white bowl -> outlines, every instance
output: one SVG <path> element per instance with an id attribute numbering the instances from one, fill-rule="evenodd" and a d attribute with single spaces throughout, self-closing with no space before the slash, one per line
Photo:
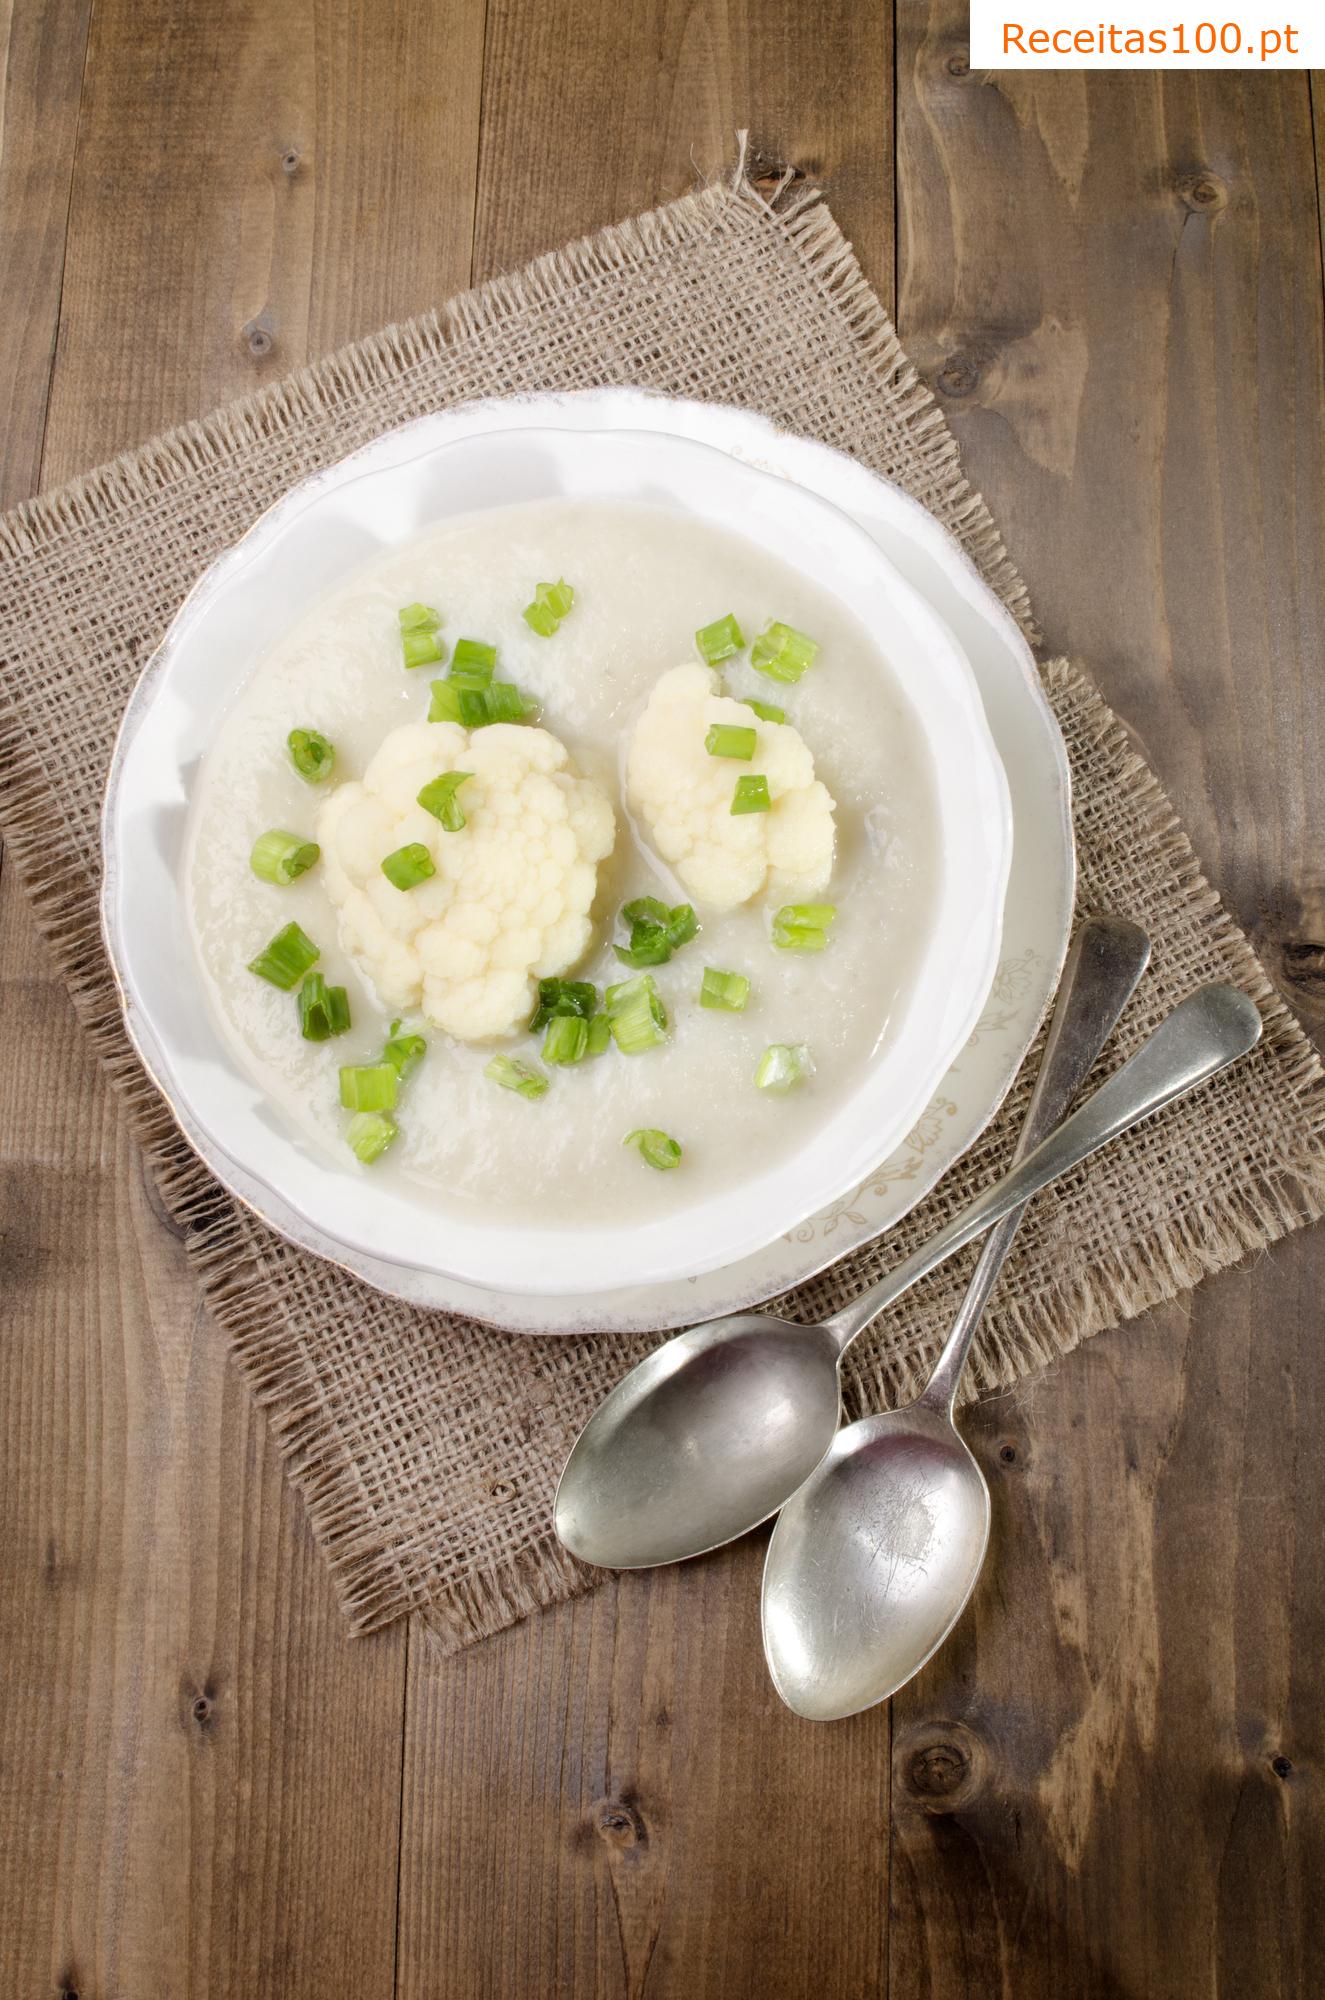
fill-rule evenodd
<path id="1" fill-rule="evenodd" d="M 508 1291 L 579 1295 L 706 1272 L 756 1251 L 855 1187 L 904 1136 L 979 1017 L 994 974 L 1012 848 L 1008 789 L 968 663 L 949 631 L 853 521 L 821 498 L 698 442 L 655 432 L 505 429 L 428 448 L 421 419 L 419 451 L 405 458 L 395 433 L 294 489 L 203 575 L 132 694 L 112 764 L 104 816 L 103 922 L 131 1037 L 184 1124 L 246 1170 L 259 1189 L 254 1204 L 278 1229 L 286 1206 L 340 1247 Z M 278 1119 L 199 1001 L 203 980 L 193 952 L 181 878 L 190 778 L 249 669 L 314 599 L 358 564 L 447 518 L 498 505 L 555 497 L 646 501 L 778 547 L 784 561 L 830 589 L 872 631 L 886 633 L 889 665 L 933 754 L 941 854 L 933 924 L 911 989 L 853 1097 L 832 1114 L 792 1160 L 753 1176 L 720 1198 L 634 1226 L 535 1229 L 455 1218 L 397 1177 L 388 1183 L 332 1159 Z"/>
<path id="2" fill-rule="evenodd" d="M 618 385 L 566 392 L 540 391 L 441 409 L 376 441 L 374 464 L 414 457 L 420 449 L 495 430 L 549 428 L 580 432 L 649 430 L 692 438 L 816 492 L 853 516 L 952 631 L 970 661 L 1009 785 L 1013 817 L 1013 847 L 998 965 L 982 1015 L 909 1133 L 860 1185 L 748 1258 L 700 1274 L 587 1294 L 556 1294 L 471 1286 L 445 1273 L 392 1263 L 332 1242 L 220 1151 L 177 1103 L 176 1116 L 216 1178 L 250 1208 L 262 1204 L 290 1242 L 345 1269 L 378 1291 L 422 1310 L 454 1314 L 532 1336 L 663 1331 L 750 1307 L 794 1288 L 862 1243 L 881 1237 L 915 1206 L 988 1125 L 1020 1067 L 1059 980 L 1076 893 L 1070 775 L 1065 745 L 1026 638 L 957 541 L 919 502 L 857 460 L 733 405 L 677 399 L 636 387 Z"/>

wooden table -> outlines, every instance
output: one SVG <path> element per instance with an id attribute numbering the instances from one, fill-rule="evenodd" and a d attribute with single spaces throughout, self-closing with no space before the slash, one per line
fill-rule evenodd
<path id="1" fill-rule="evenodd" d="M 1083 1351 L 968 1424 L 994 1490 L 997 1546 L 974 1607 L 939 1660 L 887 1709 L 829 1729 L 794 1722 L 766 1686 L 754 1616 L 760 1547 L 617 1584 L 445 1662 L 402 1627 L 352 1643 L 272 1443 L 207 1316 L 11 877 L 0 877 L 0 1153 L 4 1175 L 0 1439 L 0 1994 L 7 2000 L 326 1999 L 767 1999 L 1318 1995 L 1325 1984 L 1322 1662 L 1325 1657 L 1325 1346 L 1319 1325 L 1325 1238 L 1311 1233 Z M 1305 1020 L 1325 1022 L 1322 274 L 1310 85 L 1303 74 L 969 74 L 956 0 L 175 0 L 0 0 L 7 50 L 0 185 L 4 351 L 16 385 L 4 422 L 3 489 L 9 502 L 582 230 L 667 198 L 728 161 L 741 124 L 770 177 L 784 161 L 818 176 L 962 443 L 1030 585 L 1050 646 L 1083 657 L 1142 735 L 1223 894 Z"/>

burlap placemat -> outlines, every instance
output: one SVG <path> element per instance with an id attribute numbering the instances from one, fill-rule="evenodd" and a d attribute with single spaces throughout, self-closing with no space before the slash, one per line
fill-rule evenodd
<path id="1" fill-rule="evenodd" d="M 983 505 L 962 481 L 954 444 L 826 208 L 812 192 L 768 202 L 739 178 L 549 256 L 408 326 L 388 330 L 253 398 L 156 440 L 0 523 L 0 652 L 5 664 L 1 831 L 94 1042 L 122 1092 L 169 1209 L 182 1222 L 203 1291 L 274 1425 L 354 1629 L 368 1630 L 412 1609 L 453 1648 L 591 1581 L 552 1541 L 548 1518 L 556 1474 L 575 1429 L 648 1339 L 530 1340 L 396 1305 L 281 1241 L 221 1192 L 189 1150 L 128 1047 L 97 928 L 98 812 L 114 731 L 133 681 L 198 572 L 291 484 L 408 417 L 472 396 L 621 382 L 745 405 L 853 453 L 915 494 L 954 532 L 1028 630 L 1026 598 Z M 1032 1213 L 976 1349 L 971 1389 L 1009 1383 L 1104 1326 L 1162 1300 L 1325 1208 L 1325 1088 L 1310 1048 L 1206 883 L 1157 783 L 1085 677 L 1058 661 L 1045 674 L 1074 762 L 1083 908 L 1118 909 L 1145 924 L 1155 940 L 1154 966 L 1119 1038 L 1119 1054 L 1195 983 L 1232 977 L 1261 1002 L 1268 1032 L 1253 1057 L 1198 1098 L 1106 1155 Z M 939 1342 L 965 1279 L 964 1259 L 915 1290 L 853 1358 L 852 1396 L 869 1404 L 911 1387 Z M 989 1132 L 888 1242 L 889 1263 L 925 1236 L 1006 1160 L 1019 1118 L 1020 1090 Z M 835 1305 L 881 1265 L 869 1251 L 807 1286 L 789 1305 L 801 1317 Z"/>

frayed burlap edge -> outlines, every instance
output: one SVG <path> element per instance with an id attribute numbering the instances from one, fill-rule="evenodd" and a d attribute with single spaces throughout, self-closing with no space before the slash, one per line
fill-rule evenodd
<path id="1" fill-rule="evenodd" d="M 548 1537 L 420 1602 L 377 1523 L 346 1441 L 303 1354 L 290 1341 L 280 1297 L 265 1263 L 266 1230 L 223 1192 L 192 1153 L 129 1045 L 81 863 L 74 864 L 32 745 L 12 717 L 0 733 L 0 832 L 94 1046 L 120 1092 L 170 1214 L 180 1224 L 205 1302 L 232 1340 L 256 1397 L 269 1411 L 290 1476 L 301 1490 L 352 1630 L 367 1633 L 409 1609 L 448 1652 L 590 1587 L 597 1578 Z M 956 445 L 817 190 L 782 188 L 767 199 L 740 176 L 729 186 L 711 188 L 550 254 L 405 326 L 392 327 L 198 423 L 187 424 L 22 508 L 0 523 L 0 550 L 16 558 L 77 532 L 101 511 L 158 492 L 176 476 L 214 463 L 239 442 L 300 422 L 341 393 L 357 393 L 424 362 L 455 335 L 490 329 L 583 274 L 626 267 L 660 246 L 696 240 L 729 200 L 758 211 L 780 242 L 826 290 L 849 330 L 857 355 L 900 423 L 933 489 L 927 498 L 1028 633 L 1033 630 L 1026 594 L 983 501 L 962 477 Z M 1152 815 L 1182 884 L 1233 940 L 1247 985 L 1266 1009 L 1268 1031 L 1293 1050 L 1295 1073 L 1312 1102 L 1311 1143 L 1300 1162 L 1285 1164 L 1282 1182 L 1225 1207 L 1214 1242 L 1157 1232 L 1089 1285 L 1041 1297 L 1018 1316 L 1016 1336 L 982 1371 L 976 1390 L 1006 1382 L 1067 1352 L 1089 1333 L 1174 1295 L 1234 1256 L 1325 1212 L 1325 1113 L 1319 1072 L 1251 951 L 1216 901 L 1164 794 L 1141 758 L 1132 754 L 1125 783 Z M 1086 704 L 1101 731 L 1125 732 L 1087 680 L 1062 661 L 1046 670 L 1051 694 Z M 876 1391 L 886 1401 L 914 1386 L 919 1367 L 895 1363 L 872 1372 Z"/>

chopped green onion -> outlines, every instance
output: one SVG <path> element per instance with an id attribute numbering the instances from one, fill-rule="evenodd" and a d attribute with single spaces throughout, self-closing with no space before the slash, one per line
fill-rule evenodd
<path id="1" fill-rule="evenodd" d="M 806 953 L 820 952 L 826 948 L 828 939 L 826 931 L 819 927 L 774 923 L 771 939 L 775 948 Z"/>
<path id="2" fill-rule="evenodd" d="M 606 1014 L 597 1014 L 587 1022 L 588 1034 L 586 1054 L 591 1057 L 603 1054 L 610 1044 L 612 1037 L 610 1021 Z"/>
<path id="3" fill-rule="evenodd" d="M 629 927 L 629 940 L 626 945 L 614 944 L 615 955 L 624 963 L 634 968 L 662 964 L 670 959 L 674 951 L 698 934 L 699 924 L 693 906 L 688 904 L 668 907 L 655 897 L 642 897 L 623 905 L 621 918 Z"/>
<path id="4" fill-rule="evenodd" d="M 296 772 L 308 783 L 315 784 L 324 781 L 331 773 L 335 760 L 334 748 L 327 738 L 315 730 L 294 727 L 288 734 L 287 747 Z"/>
<path id="5" fill-rule="evenodd" d="M 436 872 L 435 865 L 426 846 L 420 842 L 408 843 L 386 856 L 381 863 L 381 871 L 398 890 L 407 891 L 433 876 Z"/>
<path id="6" fill-rule="evenodd" d="M 500 1054 L 493 1057 L 485 1066 L 484 1075 L 502 1087 L 515 1092 L 533 1102 L 545 1095 L 549 1087 L 549 1079 L 521 1061 Z"/>
<path id="7" fill-rule="evenodd" d="M 698 933 L 700 927 L 698 917 L 692 905 L 686 904 L 672 907 L 668 915 L 668 934 L 674 950 L 692 940 Z"/>
<path id="8" fill-rule="evenodd" d="M 606 988 L 605 1003 L 613 1037 L 622 1053 L 628 1055 L 641 1053 L 664 1042 L 668 1023 L 665 1008 L 650 974 L 642 973 L 634 979 Z"/>
<path id="9" fill-rule="evenodd" d="M 632 928 L 628 945 L 614 944 L 615 955 L 624 964 L 634 969 L 666 963 L 672 957 L 672 948 L 664 926 L 653 923 L 637 923 Z"/>
<path id="10" fill-rule="evenodd" d="M 747 761 L 753 757 L 757 740 L 757 733 L 753 727 L 715 724 L 709 728 L 705 740 L 705 749 L 710 756 L 737 759 Z"/>
<path id="11" fill-rule="evenodd" d="M 542 1060 L 549 1066 L 569 1066 L 581 1060 L 587 1052 L 589 1030 L 587 1021 L 579 1015 L 556 1015 L 549 1023 L 541 1051 Z"/>
<path id="12" fill-rule="evenodd" d="M 820 650 L 819 643 L 785 623 L 773 621 L 754 643 L 751 653 L 751 665 L 773 678 L 786 683 L 798 682 L 817 657 Z"/>
<path id="13" fill-rule="evenodd" d="M 734 614 L 729 613 L 696 631 L 695 642 L 700 655 L 708 665 L 714 666 L 743 649 L 745 640 Z"/>
<path id="14" fill-rule="evenodd" d="M 397 1137 L 397 1127 L 394 1120 L 384 1112 L 363 1111 L 352 1118 L 347 1129 L 347 1141 L 362 1164 L 370 1164 L 382 1155 Z"/>
<path id="15" fill-rule="evenodd" d="M 698 918 L 692 905 L 688 904 L 668 907 L 655 897 L 641 897 L 622 906 L 621 917 L 633 930 L 640 925 L 661 927 L 666 933 L 671 949 L 677 949 L 696 935 L 699 928 Z"/>
<path id="16" fill-rule="evenodd" d="M 494 683 L 484 687 L 470 686 L 449 677 L 431 682 L 430 722 L 452 721 L 474 729 L 500 722 L 521 722 L 536 712 L 536 704 L 528 700 L 513 683 Z"/>
<path id="17" fill-rule="evenodd" d="M 271 830 L 259 836 L 252 849 L 250 859 L 251 871 L 261 879 L 272 884 L 286 885 L 298 878 L 316 862 L 321 852 L 318 844 L 283 830 Z"/>
<path id="18" fill-rule="evenodd" d="M 571 981 L 558 978 L 545 978 L 540 980 L 537 1007 L 528 1025 L 530 1032 L 536 1032 L 556 1016 L 578 1016 L 587 1020 L 596 1012 L 598 1005 L 597 989 L 592 983 Z"/>
<path id="19" fill-rule="evenodd" d="M 786 711 L 775 705 L 750 698 L 743 698 L 743 704 L 752 709 L 761 720 L 780 725 L 786 723 Z"/>
<path id="20" fill-rule="evenodd" d="M 657 898 L 649 896 L 634 899 L 622 906 L 621 917 L 626 924 L 633 926 L 638 923 L 654 923 L 666 928 L 669 922 L 671 913 L 668 907 Z"/>
<path id="21" fill-rule="evenodd" d="M 485 690 L 464 686 L 448 678 L 435 680 L 431 684 L 431 696 L 428 718 L 430 722 L 456 722 L 467 728 L 478 728 L 484 726 L 488 720 Z"/>
<path id="22" fill-rule="evenodd" d="M 487 722 L 492 723 L 520 723 L 537 712 L 537 704 L 526 697 L 515 684 L 494 682 L 486 691 Z"/>
<path id="23" fill-rule="evenodd" d="M 417 803 L 436 818 L 447 832 L 462 830 L 467 823 L 465 814 L 460 806 L 456 795 L 459 788 L 474 773 L 461 771 L 449 771 L 426 784 L 417 795 Z"/>
<path id="24" fill-rule="evenodd" d="M 324 975 L 311 971 L 304 978 L 297 997 L 297 1002 L 302 1036 L 310 1041 L 321 1042 L 348 1030 L 351 1024 L 347 992 L 343 986 L 328 987 Z"/>
<path id="25" fill-rule="evenodd" d="M 737 781 L 730 809 L 732 815 L 771 811 L 771 802 L 767 778 L 763 775 L 743 775 Z"/>
<path id="26" fill-rule="evenodd" d="M 445 658 L 443 645 L 435 632 L 427 631 L 401 633 L 403 664 L 408 670 L 440 662 Z"/>
<path id="27" fill-rule="evenodd" d="M 318 958 L 319 950 L 296 923 L 290 923 L 277 933 L 247 967 L 250 971 L 285 991 L 292 990 Z"/>
<path id="28" fill-rule="evenodd" d="M 521 615 L 528 626 L 539 636 L 550 638 L 558 633 L 560 622 L 547 604 L 534 600 L 524 607 Z"/>
<path id="29" fill-rule="evenodd" d="M 731 1011 L 742 1011 L 746 1007 L 750 989 L 750 980 L 746 976 L 706 967 L 703 973 L 699 998 L 701 1007 Z"/>
<path id="30" fill-rule="evenodd" d="M 837 913 L 835 905 L 824 903 L 785 905 L 775 913 L 772 923 L 772 943 L 779 949 L 813 952 L 824 950 L 828 942 L 828 934 Z"/>
<path id="31" fill-rule="evenodd" d="M 414 603 L 399 610 L 398 621 L 401 637 L 404 664 L 406 668 L 413 668 L 441 661 L 444 657 L 444 650 L 437 636 L 437 629 L 441 622 L 439 612 L 423 603 Z"/>
<path id="32" fill-rule="evenodd" d="M 461 685 L 477 689 L 485 689 L 491 684 L 496 661 L 497 647 L 493 644 L 463 637 L 456 640 L 448 678 Z"/>
<path id="33" fill-rule="evenodd" d="M 755 1073 L 755 1082 L 758 1088 L 779 1094 L 787 1092 L 797 1083 L 813 1073 L 814 1067 L 807 1044 L 794 1045 L 774 1044 L 765 1049 Z"/>
<path id="34" fill-rule="evenodd" d="M 547 638 L 555 635 L 574 602 L 574 591 L 563 578 L 555 584 L 541 582 L 536 585 L 535 597 L 523 610 L 522 615 L 528 626 L 538 635 Z"/>
<path id="35" fill-rule="evenodd" d="M 421 1063 L 426 1055 L 427 1045 L 425 1038 L 417 1033 L 398 1034 L 400 1022 L 395 1020 L 383 1048 L 381 1061 L 392 1067 L 396 1072 L 399 1084 L 403 1086 Z"/>
<path id="36" fill-rule="evenodd" d="M 345 1108 L 354 1111 L 379 1111 L 395 1109 L 400 1076 L 391 1062 L 381 1062 L 376 1064 L 341 1067 L 339 1073 L 340 1104 Z"/>
<path id="37" fill-rule="evenodd" d="M 629 1133 L 623 1141 L 623 1145 L 636 1145 L 645 1163 L 658 1170 L 669 1170 L 678 1166 L 682 1158 L 682 1149 L 679 1143 L 664 1132 L 656 1128 L 640 1128 Z"/>
<path id="38" fill-rule="evenodd" d="M 651 975 L 643 974 L 633 979 L 607 986 L 604 991 L 604 1010 L 609 1019 L 623 1008 L 633 1005 L 639 992 L 643 992 L 657 1000 L 656 987 Z M 660 1024 L 665 1024 L 665 1014 L 660 1014 Z M 661 1010 L 661 1000 L 656 1002 Z"/>

